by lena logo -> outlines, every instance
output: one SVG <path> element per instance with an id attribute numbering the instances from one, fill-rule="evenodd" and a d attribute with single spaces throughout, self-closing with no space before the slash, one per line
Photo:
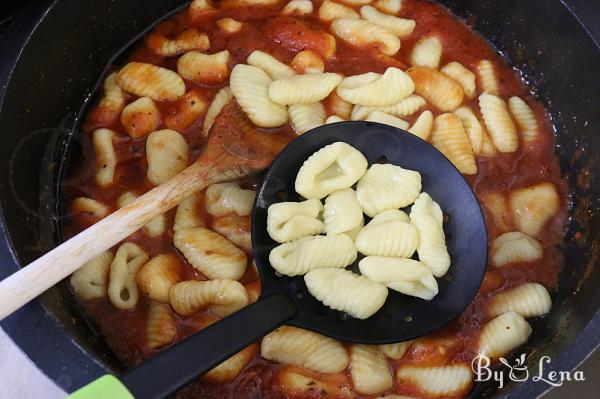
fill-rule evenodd
<path id="1" fill-rule="evenodd" d="M 539 361 L 539 369 L 536 375 L 530 376 L 528 367 L 525 363 L 526 359 L 526 354 L 521 354 L 512 365 L 504 358 L 500 357 L 499 361 L 509 369 L 508 374 L 508 380 L 516 382 L 523 382 L 530 379 L 535 382 L 541 381 L 553 386 L 561 386 L 566 381 L 586 381 L 582 371 L 577 371 L 573 373 L 569 371 L 546 371 L 544 368 L 552 362 L 550 356 L 543 356 Z M 475 381 L 481 382 L 493 380 L 497 382 L 499 388 L 505 387 L 505 373 L 501 370 L 493 370 L 490 368 L 491 362 L 490 358 L 484 355 L 479 355 L 473 359 L 471 366 L 476 376 Z"/>

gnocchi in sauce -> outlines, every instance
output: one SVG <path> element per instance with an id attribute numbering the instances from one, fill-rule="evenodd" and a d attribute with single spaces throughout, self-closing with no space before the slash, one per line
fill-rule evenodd
<path id="1" fill-rule="evenodd" d="M 526 342 L 532 331 L 529 319 L 549 313 L 563 261 L 556 247 L 562 242 L 569 204 L 566 183 L 561 179 L 552 129 L 545 108 L 533 98 L 528 87 L 488 43 L 441 6 L 423 0 L 193 0 L 188 8 L 158 24 L 122 65 L 115 65 L 107 76 L 97 104 L 83 124 L 83 156 L 64 186 L 64 197 L 70 207 L 65 233 L 72 236 L 185 168 L 197 159 L 213 124 L 235 129 L 244 117 L 269 135 L 291 139 L 316 126 L 346 120 L 369 120 L 400 127 L 432 143 L 458 167 L 476 193 L 485 211 L 491 256 L 481 289 L 467 310 L 445 328 L 413 341 L 379 346 L 353 345 L 295 328 L 283 327 L 237 354 L 177 393 L 178 398 L 464 397 L 474 384 L 469 362 L 480 352 L 493 358 L 506 355 Z M 126 365 L 133 365 L 255 300 L 260 296 L 260 286 L 250 247 L 250 210 L 259 179 L 211 187 L 193 195 L 75 273 L 69 280 L 74 293 L 97 324 L 104 339 Z M 280 223 L 272 226 L 283 242 L 296 235 L 298 225 L 318 235 L 331 227 L 318 221 L 309 206 L 297 219 L 289 218 L 281 208 Z"/>

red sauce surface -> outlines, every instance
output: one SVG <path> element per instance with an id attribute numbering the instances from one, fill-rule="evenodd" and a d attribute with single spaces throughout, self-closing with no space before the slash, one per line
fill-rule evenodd
<path id="1" fill-rule="evenodd" d="M 523 282 L 539 282 L 551 290 L 556 289 L 558 274 L 564 261 L 556 247 L 562 242 L 568 207 L 567 188 L 561 176 L 554 150 L 554 135 L 545 110 L 531 95 L 517 73 L 502 60 L 489 44 L 441 6 L 423 0 L 404 0 L 399 17 L 414 19 L 417 25 L 412 35 L 402 41 L 402 49 L 393 57 L 381 56 L 375 48 L 356 48 L 338 39 L 336 54 L 326 62 L 326 71 L 340 72 L 347 76 L 371 71 L 382 72 L 389 66 L 409 65 L 409 57 L 416 40 L 425 35 L 433 34 L 441 39 L 443 47 L 442 65 L 455 60 L 473 71 L 478 60 L 487 59 L 494 61 L 502 97 L 520 96 L 534 109 L 541 131 L 541 137 L 532 148 L 525 148 L 522 142 L 518 152 L 478 158 L 478 175 L 466 177 L 479 197 L 490 191 L 506 192 L 548 180 L 558 187 L 562 202 L 559 213 L 549 222 L 537 237 L 544 247 L 544 258 L 537 262 L 509 265 L 499 268 L 489 267 L 483 284 L 476 298 L 461 316 L 433 336 L 454 339 L 455 344 L 444 350 L 432 343 L 429 350 L 412 347 L 401 360 L 389 362 L 393 372 L 402 364 L 437 365 L 469 361 L 476 355 L 480 328 L 487 320 L 486 303 L 494 293 Z M 229 49 L 233 59 L 232 64 L 243 63 L 252 51 L 259 49 L 289 63 L 296 52 L 308 48 L 318 52 L 322 49 L 320 38 L 329 28 L 317 19 L 318 6 L 316 2 L 313 15 L 298 18 L 279 17 L 281 6 L 227 8 L 192 19 L 185 11 L 157 26 L 155 31 L 169 37 L 175 36 L 186 27 L 196 27 L 210 36 L 211 52 Z M 116 209 L 116 199 L 127 190 L 139 194 L 153 188 L 146 178 L 145 138 L 131 139 L 118 121 L 108 124 L 100 111 L 96 110 L 86 120 L 81 164 L 65 183 L 64 192 L 67 200 L 82 196 L 94 198 Z M 84 304 L 87 311 L 97 322 L 107 342 L 127 365 L 135 365 L 155 353 L 147 348 L 144 335 L 148 301 L 142 297 L 134 310 L 126 311 L 117 310 L 106 299 L 89 301 Z M 181 398 L 201 397 L 206 398 L 277 398 L 285 396 L 278 375 L 283 366 L 263 359 L 259 353 L 232 382 L 219 385 L 196 381 L 176 395 Z M 119 133 L 115 144 L 119 161 L 114 185 L 100 188 L 94 182 L 95 158 L 89 135 L 97 127 L 107 127 Z M 152 257 L 164 253 L 175 253 L 186 267 L 186 278 L 206 279 L 194 270 L 172 244 L 172 232 L 169 228 L 163 236 L 153 239 L 139 231 L 126 240 L 140 244 Z M 178 323 L 178 340 L 209 324 L 217 319 L 207 312 L 184 319 L 173 313 Z M 201 117 L 181 132 L 189 143 L 191 162 L 197 158 L 204 144 Z M 176 69 L 176 57 L 166 59 L 155 55 L 142 44 L 131 55 L 131 59 Z M 89 215 L 73 214 L 68 217 L 67 234 L 72 235 L 94 223 Z M 234 34 L 225 34 L 215 25 L 215 21 L 228 16 L 245 23 L 242 30 Z M 208 104 L 223 85 L 205 86 L 186 80 L 187 90 L 195 89 L 205 97 Z M 418 387 L 399 382 L 391 391 L 399 394 L 423 396 Z M 257 276 L 250 267 L 241 282 L 255 293 L 258 287 Z M 486 216 L 490 245 L 499 234 L 487 209 Z M 316 389 L 302 393 L 303 397 L 336 397 L 336 393 Z M 159 107 L 163 116 L 177 114 L 177 103 L 160 103 Z M 294 136 L 289 124 L 275 130 Z M 211 226 L 212 217 L 203 211 L 202 216 L 207 226 Z M 168 225 L 172 225 L 174 210 L 167 213 Z M 475 100 L 468 104 L 477 114 L 479 110 Z M 412 124 L 420 112 L 405 119 Z M 351 386 L 351 379 L 344 373 L 343 379 Z M 307 373 L 315 378 L 333 378 Z M 430 106 L 435 115 L 441 113 Z M 256 186 L 256 180 L 246 184 Z"/>

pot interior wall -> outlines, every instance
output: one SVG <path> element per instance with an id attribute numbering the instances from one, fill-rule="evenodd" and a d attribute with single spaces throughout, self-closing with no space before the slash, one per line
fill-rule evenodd
<path id="1" fill-rule="evenodd" d="M 78 150 L 77 138 L 70 140 L 77 114 L 114 53 L 158 18 L 184 2 L 175 0 L 157 2 L 100 0 L 75 2 L 57 1 L 31 38 L 12 76 L 0 115 L 0 157 L 8 161 L 0 165 L 0 198 L 4 219 L 16 254 L 22 265 L 28 263 L 56 244 L 60 222 L 58 181 L 64 154 L 83 156 Z M 598 168 L 600 148 L 600 116 L 593 106 L 600 103 L 600 76 L 589 72 L 600 70 L 600 60 L 598 48 L 561 2 L 524 2 L 513 0 L 502 2 L 474 0 L 448 0 L 443 3 L 494 44 L 523 75 L 550 111 L 557 133 L 557 150 L 564 175 L 569 181 L 573 194 L 573 206 L 566 243 L 563 248 L 566 260 L 552 314 L 533 323 L 534 332 L 525 349 L 531 353 L 527 360 L 533 366 L 543 354 L 554 357 L 568 346 L 600 307 L 600 296 L 594 292 L 600 281 L 600 273 L 596 269 L 598 250 L 594 242 L 600 238 L 600 212 L 598 208 L 598 176 L 594 171 Z M 71 335 L 81 347 L 109 369 L 119 370 L 121 366 L 111 352 L 93 332 L 93 327 L 82 317 L 78 306 L 63 284 L 51 289 L 42 299 L 44 305 L 58 320 L 55 327 Z M 69 378 L 61 383 L 65 389 L 74 389 L 94 375 Z M 494 384 L 478 384 L 472 395 L 492 396 L 495 392 Z M 17 269 L 2 266 L 0 278 Z M 93 364 L 93 359 L 84 355 L 83 360 Z"/>

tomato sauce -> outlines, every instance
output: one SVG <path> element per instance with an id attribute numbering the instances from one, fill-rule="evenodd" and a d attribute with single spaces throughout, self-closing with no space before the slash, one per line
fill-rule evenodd
<path id="1" fill-rule="evenodd" d="M 389 365 L 392 372 L 402 365 L 450 364 L 456 362 L 469 362 L 476 354 L 480 329 L 487 320 L 486 303 L 494 293 L 523 282 L 539 282 L 551 290 L 557 289 L 558 274 L 564 262 L 557 247 L 562 243 L 569 207 L 568 188 L 562 179 L 556 155 L 553 130 L 544 107 L 534 99 L 516 71 L 510 68 L 489 44 L 441 6 L 422 0 L 404 0 L 400 16 L 416 20 L 416 28 L 410 36 L 403 40 L 401 50 L 393 57 L 383 56 L 374 48 L 357 48 L 337 39 L 336 53 L 326 61 L 326 71 L 339 72 L 347 76 L 371 71 L 382 73 L 388 66 L 406 67 L 416 40 L 424 35 L 435 34 L 441 41 L 444 49 L 441 65 L 456 60 L 473 71 L 481 59 L 493 60 L 502 97 L 519 96 L 532 106 L 540 126 L 541 137 L 532 148 L 524 148 L 523 142 L 515 153 L 478 158 L 478 174 L 466 178 L 480 199 L 489 191 L 507 192 L 547 180 L 557 185 L 561 198 L 560 211 L 544 228 L 538 237 L 544 248 L 544 258 L 533 263 L 512 264 L 499 268 L 489 267 L 478 295 L 461 316 L 429 338 L 450 340 L 451 345 L 411 348 L 401 360 L 390 360 Z M 220 10 L 192 18 L 184 11 L 155 27 L 154 31 L 167 37 L 175 37 L 185 29 L 196 28 L 209 35 L 212 53 L 227 49 L 232 55 L 232 65 L 244 62 L 252 51 L 259 49 L 289 63 L 298 51 L 308 48 L 320 53 L 323 49 L 320 37 L 329 32 L 328 24 L 320 22 L 317 17 L 319 5 L 316 1 L 313 14 L 299 18 L 279 16 L 282 5 L 259 7 L 224 7 Z M 109 124 L 99 110 L 94 110 L 84 123 L 84 134 L 81 138 L 83 152 L 78 166 L 64 182 L 63 192 L 66 203 L 79 196 L 92 197 L 115 210 L 118 197 L 128 190 L 140 195 L 153 187 L 145 177 L 146 165 L 145 138 L 134 139 L 128 136 L 119 120 Z M 126 365 L 135 365 L 156 353 L 145 345 L 145 329 L 148 301 L 142 297 L 135 308 L 129 311 L 117 310 L 105 299 L 84 302 L 85 309 L 98 324 L 105 340 Z M 175 395 L 180 398 L 200 397 L 205 398 L 277 398 L 290 394 L 282 392 L 278 374 L 282 366 L 262 358 L 259 353 L 232 382 L 218 385 L 205 382 L 200 378 Z M 99 127 L 107 127 L 119 133 L 115 145 L 119 161 L 114 185 L 99 188 L 94 182 L 95 158 L 89 134 Z M 169 228 L 161 237 L 151 238 L 139 231 L 126 240 L 140 244 L 152 257 L 164 253 L 174 253 L 186 267 L 185 279 L 206 279 L 192 268 L 172 244 L 173 233 Z M 177 341 L 216 321 L 217 317 L 205 312 L 184 319 L 173 313 L 178 325 Z M 202 133 L 203 115 L 181 132 L 189 144 L 191 162 L 198 157 L 206 140 Z M 130 59 L 176 69 L 176 57 L 166 59 L 153 53 L 142 42 L 131 54 Z M 67 214 L 66 236 L 72 236 L 94 222 L 89 215 Z M 206 86 L 186 80 L 187 90 L 194 89 L 203 96 L 208 106 L 219 89 L 227 84 Z M 228 16 L 244 23 L 242 30 L 233 34 L 226 34 L 217 27 L 215 21 Z M 249 264 L 248 271 L 241 281 L 255 296 L 260 292 L 257 274 Z M 423 396 L 416 386 L 398 382 L 392 392 L 406 395 Z M 490 245 L 500 233 L 497 229 L 490 213 L 485 210 Z M 176 115 L 179 109 L 177 103 L 158 103 L 162 116 Z M 322 388 L 302 393 L 303 397 L 319 397 L 330 396 Z M 212 226 L 213 219 L 200 204 L 199 211 L 206 226 Z M 291 125 L 271 130 L 294 137 Z M 481 117 L 476 99 L 467 104 Z M 172 225 L 174 214 L 173 209 L 166 214 L 168 226 Z M 255 187 L 258 180 L 249 180 L 245 185 Z M 418 113 L 405 119 L 412 124 Z M 441 113 L 429 105 L 434 114 Z M 351 385 L 350 379 L 345 376 L 344 380 Z"/>

